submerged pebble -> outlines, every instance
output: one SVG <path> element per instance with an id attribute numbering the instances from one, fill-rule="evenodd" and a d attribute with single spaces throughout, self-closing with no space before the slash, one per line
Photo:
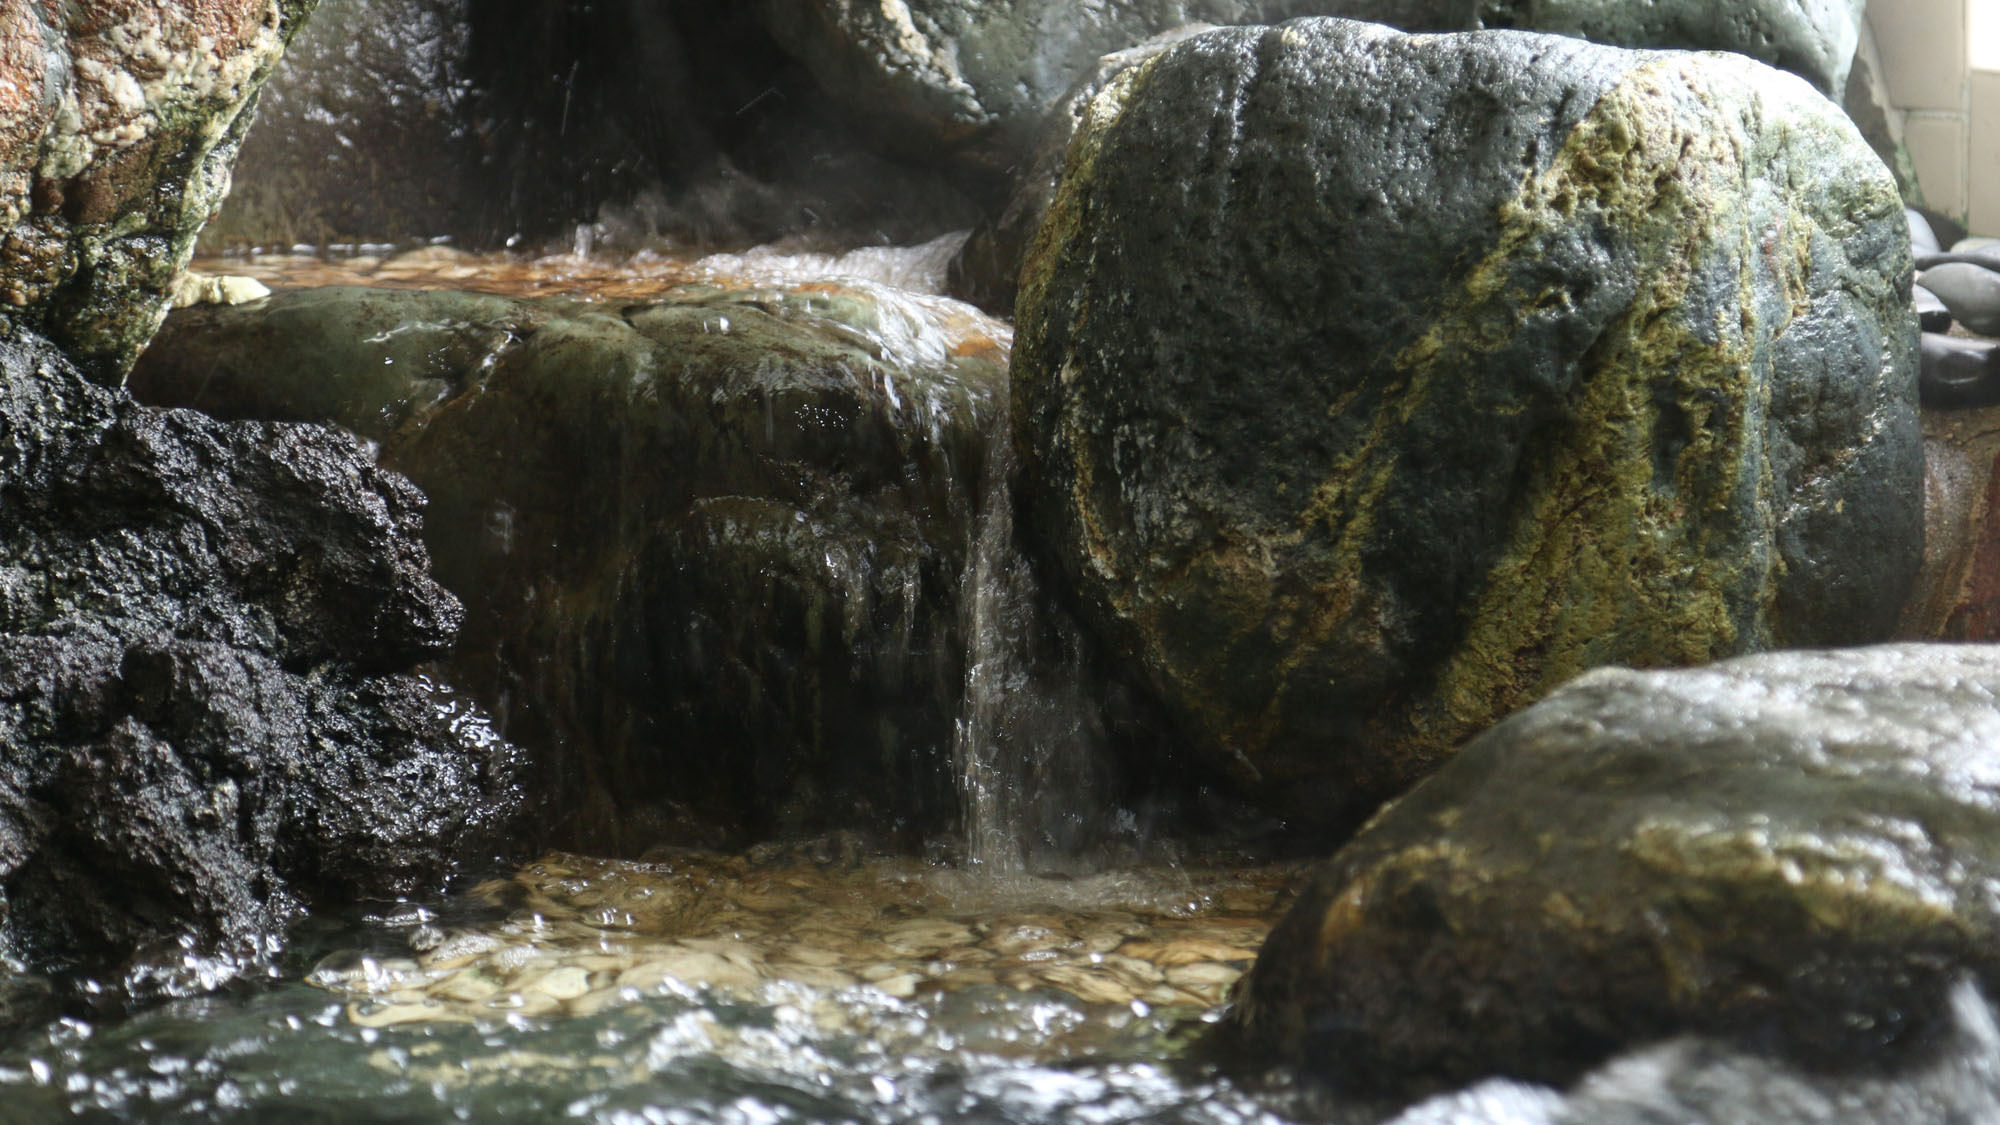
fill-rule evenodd
<path id="1" fill-rule="evenodd" d="M 474 892 L 476 898 L 519 905 L 504 920 L 483 929 L 453 931 L 415 958 L 379 959 L 333 954 L 311 978 L 315 985 L 349 996 L 348 1018 L 362 1026 L 516 1018 L 555 1019 L 584 1016 L 661 995 L 769 998 L 773 988 L 800 988 L 822 995 L 859 987 L 893 999 L 1004 986 L 1015 991 L 1053 990 L 1086 1004 L 1127 1007 L 1136 1002 L 1198 1011 L 1220 1003 L 1248 966 L 1274 917 L 1285 868 L 1201 877 L 1191 892 L 1189 872 L 1048 882 L 1026 878 L 996 882 L 976 896 L 956 873 L 935 873 L 906 860 L 878 860 L 847 871 L 715 856 L 660 865 L 551 856 Z M 621 925 L 601 924 L 606 903 L 619 907 Z"/>

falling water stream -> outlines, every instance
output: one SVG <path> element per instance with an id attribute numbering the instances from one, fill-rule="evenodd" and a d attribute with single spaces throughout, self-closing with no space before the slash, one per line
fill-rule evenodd
<path id="1" fill-rule="evenodd" d="M 1004 439 L 993 442 L 987 462 L 976 542 L 965 577 L 966 682 L 956 726 L 954 758 L 964 826 L 966 864 L 973 869 L 1000 875 L 1075 869 L 1087 861 L 1090 829 L 1116 816 L 1101 803 L 1102 735 L 1085 692 L 1086 676 L 1076 631 L 1051 608 L 1013 534 L 1012 446 Z"/>

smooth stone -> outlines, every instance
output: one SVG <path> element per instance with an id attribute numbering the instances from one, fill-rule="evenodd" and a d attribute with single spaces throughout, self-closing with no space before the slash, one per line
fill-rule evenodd
<path id="1" fill-rule="evenodd" d="M 1952 262 L 1926 270 L 1917 276 L 1917 282 L 1940 298 L 1950 310 L 1955 320 L 1969 331 L 1986 336 L 2000 336 L 2000 272 L 1964 262 Z"/>
<path id="2" fill-rule="evenodd" d="M 1921 336 L 1919 389 L 1922 403 L 1927 407 L 1967 407 L 1991 405 L 2000 401 L 2000 343 L 1954 337 L 1926 330 Z"/>
<path id="3" fill-rule="evenodd" d="M 1954 242 L 1949 249 L 1955 253 L 1963 253 L 2000 248 L 2000 237 L 1984 236 L 1969 236 Z"/>
<path id="4" fill-rule="evenodd" d="M 1067 992 L 1085 1002 L 1121 1005 L 1128 1005 L 1135 997 L 1132 989 L 1108 974 L 1075 967 L 1059 966 L 1042 971 L 1041 976 L 1046 984 Z"/>
<path id="5" fill-rule="evenodd" d="M 1493 1074 L 1566 1083 L 1617 1050 L 1684 1033 L 1736 1037 L 1824 1069 L 1912 1061 L 1949 1016 L 1948 991 L 1966 977 L 1991 992 L 2000 974 L 2000 645 L 1910 644 L 1854 649 L 1778 652 L 1674 671 L 1595 670 L 1479 737 L 1442 770 L 1382 814 L 1319 871 L 1265 945 L 1230 1018 L 1242 1046 L 1344 1085 L 1422 1092 Z"/>
<path id="6" fill-rule="evenodd" d="M 1928 220 L 1919 212 L 1913 208 L 1905 208 L 1913 252 L 1939 252 L 1941 245 Z"/>
<path id="7" fill-rule="evenodd" d="M 1860 643 L 1888 636 L 1921 559 L 1921 469 L 1904 206 L 1886 169 L 1835 107 L 1791 78 L 1734 55 L 1636 52 L 1530 33 L 1407 36 L 1350 20 L 1304 19 L 1273 28 L 1232 27 L 1192 37 L 1115 76 L 1089 105 L 1021 276 L 1011 386 L 1021 528 L 1129 680 L 1147 689 L 1187 745 L 1301 823 L 1336 833 L 1359 822 L 1501 717 L 1597 664 L 1686 665 L 1763 647 Z"/>
<path id="8" fill-rule="evenodd" d="M 1953 322 L 1950 310 L 1934 293 L 1920 285 L 1912 285 L 1912 306 L 1918 317 L 1921 330 L 1928 333 L 1947 332 Z"/>
<path id="9" fill-rule="evenodd" d="M 589 972 L 583 967 L 571 964 L 558 967 L 530 980 L 517 982 L 517 987 L 523 991 L 551 997 L 557 1000 L 573 1000 L 590 992 Z"/>
<path id="10" fill-rule="evenodd" d="M 1919 254 L 1914 257 L 1913 262 L 1918 271 L 1923 271 L 1945 264 L 1958 263 L 1971 264 L 1991 270 L 2000 271 L 2000 246 L 1990 246 L 1961 251 L 1943 251 Z"/>

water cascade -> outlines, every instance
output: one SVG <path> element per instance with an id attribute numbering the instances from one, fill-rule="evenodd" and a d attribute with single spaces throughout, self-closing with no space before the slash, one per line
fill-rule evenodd
<path id="1" fill-rule="evenodd" d="M 983 501 L 963 596 L 966 680 L 954 745 L 954 763 L 964 822 L 966 866 L 999 875 L 1051 870 L 1074 871 L 1088 864 L 1089 832 L 1103 824 L 1104 737 L 1088 691 L 1080 637 L 1050 604 L 1014 535 L 1010 477 L 1014 458 L 1005 433 L 993 441 L 982 483 Z"/>

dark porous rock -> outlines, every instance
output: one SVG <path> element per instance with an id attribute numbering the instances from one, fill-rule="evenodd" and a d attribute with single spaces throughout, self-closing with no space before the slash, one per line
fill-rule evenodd
<path id="1" fill-rule="evenodd" d="M 1240 994 L 1231 1029 L 1251 1045 L 1343 1086 L 1423 1090 L 1493 1074 L 1565 1083 L 1615 1050 L 1688 1031 L 1732 1037 L 1818 1068 L 1887 1065 L 1950 1024 L 1948 992 L 1966 974 L 1990 991 L 2000 983 L 2000 813 L 1990 796 L 2000 776 L 2000 649 L 1988 646 L 1911 645 L 1754 655 L 1699 669 L 1652 672 L 1598 669 L 1483 735 L 1429 780 L 1385 811 L 1319 871 L 1265 945 Z"/>
<path id="2" fill-rule="evenodd" d="M 132 377 L 140 398 L 237 417 L 329 420 L 381 443 L 381 458 L 425 489 L 435 572 L 469 607 L 452 676 L 506 717 L 507 736 L 541 754 L 561 844 L 635 854 L 656 843 L 731 843 L 852 828 L 913 846 L 957 820 L 951 753 L 965 669 L 962 588 L 979 516 L 991 434 L 1005 432 L 1006 327 L 959 303 L 856 282 L 782 289 L 690 286 L 657 301 L 604 305 L 441 292 L 326 289 L 281 293 L 254 305 L 176 311 Z"/>
<path id="3" fill-rule="evenodd" d="M 449 650 L 461 610 L 427 574 L 418 495 L 405 479 L 377 468 L 351 437 L 322 427 L 217 422 L 188 411 L 154 411 L 88 382 L 52 346 L 26 335 L 0 343 L 0 732 L 0 944 L 42 970 L 81 970 L 137 997 L 213 984 L 274 951 L 300 905 L 436 890 L 458 860 L 491 858 L 518 807 L 512 748 L 493 737 L 481 718 L 404 671 Z"/>
<path id="4" fill-rule="evenodd" d="M 205 0 L 201 3 L 148 4 L 127 0 L 82 0 L 73 3 L 9 2 L 0 13 L 0 334 L 29 329 L 58 343 L 97 382 L 116 386 L 165 313 L 174 277 L 192 254 L 196 237 L 228 192 L 230 164 L 249 122 L 256 93 L 318 0 Z"/>
<path id="5" fill-rule="evenodd" d="M 1018 166 L 1035 144 L 1031 129 L 1049 105 L 1089 73 L 1099 57 L 1187 24 L 1271 24 L 1302 16 L 1329 15 L 1384 22 L 1413 32 L 1508 28 L 1541 30 L 1624 46 L 1737 51 L 1801 74 L 1831 97 L 1842 91 L 1860 35 L 1861 0 L 1745 0 L 1723 5 L 1704 0 L 1179 0 L 1139 0 L 1113 5 L 1081 5 L 1062 0 L 912 0 L 890 4 L 853 4 L 838 0 L 760 0 L 755 7 L 779 43 L 803 60 L 831 97 L 876 126 L 888 143 L 922 153 L 944 145 L 972 163 L 997 171 Z"/>
<path id="6" fill-rule="evenodd" d="M 1926 333 L 1943 333 L 1948 331 L 1952 324 L 1950 309 L 1933 293 L 1920 285 L 1912 285 L 1912 307 L 1917 314 L 1921 330 Z"/>
<path id="7" fill-rule="evenodd" d="M 1957 322 L 1973 333 L 1985 336 L 2000 336 L 2000 272 L 1965 260 L 1954 260 L 1925 269 L 1916 280 L 1944 302 Z"/>
<path id="8" fill-rule="evenodd" d="M 1688 665 L 1769 646 L 1855 643 L 1887 637 L 1918 563 L 1922 539 L 1914 316 L 1907 301 L 1908 238 L 1895 186 L 1839 113 L 1797 79 L 1735 56 L 1631 52 L 1523 32 L 1414 37 L 1348 20 L 1312 20 L 1199 35 L 1118 76 L 1091 104 L 1055 202 L 1023 270 L 1012 395 L 1027 535 L 1045 551 L 1110 651 L 1122 652 L 1193 737 L 1276 800 L 1318 823 L 1346 823 L 1431 769 L 1465 739 L 1592 665 Z"/>
<path id="9" fill-rule="evenodd" d="M 1991 405 L 2000 401 L 2000 345 L 1990 340 L 1972 340 L 1925 330 L 1920 343 L 1920 399 L 1926 407 L 1958 407 Z"/>

